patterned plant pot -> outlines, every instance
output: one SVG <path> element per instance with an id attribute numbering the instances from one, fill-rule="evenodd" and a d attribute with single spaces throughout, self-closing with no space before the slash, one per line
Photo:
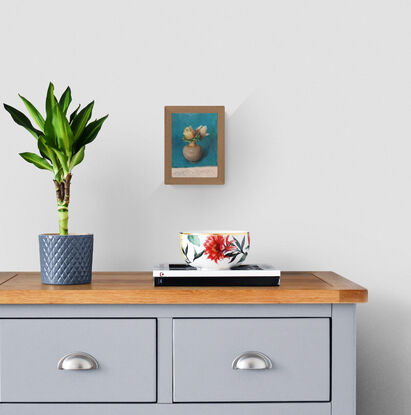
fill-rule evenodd
<path id="1" fill-rule="evenodd" d="M 93 234 L 81 235 L 71 235 L 43 234 L 39 236 L 40 263 L 41 269 L 41 280 L 43 284 L 60 285 L 86 284 L 91 282 L 92 274 L 93 242 Z"/>

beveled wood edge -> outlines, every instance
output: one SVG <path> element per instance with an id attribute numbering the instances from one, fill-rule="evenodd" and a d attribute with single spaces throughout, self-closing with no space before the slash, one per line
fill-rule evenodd
<path id="1" fill-rule="evenodd" d="M 333 287 L 339 290 L 340 294 L 340 299 L 339 303 L 364 303 L 368 302 L 368 290 L 362 286 L 334 272 L 330 271 L 311 271 L 312 274 L 326 283 Z"/>
<path id="2" fill-rule="evenodd" d="M 1 285 L 10 280 L 19 274 L 15 272 L 0 272 L 0 285 Z"/>
<path id="3" fill-rule="evenodd" d="M 311 293 L 307 290 L 284 290 L 280 292 L 271 292 L 248 289 L 241 292 L 234 290 L 227 291 L 209 290 L 184 290 L 177 293 L 161 288 L 157 290 L 127 290 L 126 294 L 123 290 L 80 291 L 76 290 L 7 290 L 0 292 L 0 304 L 158 304 L 275 304 L 321 304 L 340 303 L 340 296 L 338 291 L 328 290 L 316 290 Z"/>
<path id="4" fill-rule="evenodd" d="M 307 271 L 314 275 L 318 278 L 334 287 L 337 285 L 340 287 L 352 289 L 366 290 L 365 288 L 358 284 L 332 271 Z"/>

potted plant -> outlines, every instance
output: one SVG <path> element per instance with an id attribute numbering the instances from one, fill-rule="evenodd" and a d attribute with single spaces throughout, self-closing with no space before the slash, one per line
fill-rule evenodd
<path id="1" fill-rule="evenodd" d="M 89 283 L 91 279 L 93 247 L 93 235 L 70 235 L 68 231 L 68 224 L 70 196 L 70 187 L 73 168 L 84 160 L 86 146 L 95 139 L 108 115 L 90 122 L 94 101 L 90 103 L 80 111 L 80 105 L 67 117 L 67 112 L 72 100 L 70 86 L 65 90 L 58 101 L 54 94 L 54 85 L 50 83 L 47 91 L 46 102 L 46 117 L 44 118 L 31 102 L 19 95 L 25 106 L 38 128 L 34 127 L 28 117 L 18 110 L 6 104 L 3 105 L 16 123 L 26 129 L 37 141 L 38 150 L 40 155 L 28 152 L 19 153 L 23 159 L 41 169 L 50 171 L 53 175 L 53 181 L 56 194 L 59 225 L 59 234 L 45 234 L 39 235 L 41 278 L 43 283 L 59 285 Z"/>
<path id="2" fill-rule="evenodd" d="M 202 147 L 197 143 L 210 134 L 207 133 L 207 126 L 199 125 L 195 130 L 190 126 L 186 127 L 183 132 L 182 140 L 188 144 L 183 147 L 183 154 L 186 159 L 191 162 L 195 162 L 199 161 L 202 157 Z"/>

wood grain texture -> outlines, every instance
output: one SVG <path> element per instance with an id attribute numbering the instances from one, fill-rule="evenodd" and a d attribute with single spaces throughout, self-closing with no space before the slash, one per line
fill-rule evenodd
<path id="1" fill-rule="evenodd" d="M 368 294 L 366 289 L 332 272 L 283 272 L 281 278 L 281 285 L 277 287 L 154 287 L 152 274 L 148 272 L 98 272 L 93 274 L 92 284 L 65 286 L 42 285 L 39 273 L 18 273 L 0 284 L 0 304 L 280 304 L 287 303 L 298 304 L 333 303 L 354 303 L 367 302 Z"/>
<path id="2" fill-rule="evenodd" d="M 16 273 L 8 272 L 0 272 L 0 284 L 2 284 L 10 279 L 16 275 L 17 275 Z"/>
<path id="3" fill-rule="evenodd" d="M 368 301 L 368 291 L 361 286 L 353 282 L 348 279 L 337 274 L 333 272 L 313 272 L 313 275 L 332 286 L 337 287 L 341 290 L 341 299 L 340 303 L 359 303 Z"/>

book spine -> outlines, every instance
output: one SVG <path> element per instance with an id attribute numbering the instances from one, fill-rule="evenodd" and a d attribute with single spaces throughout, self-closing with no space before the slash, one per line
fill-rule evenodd
<path id="1" fill-rule="evenodd" d="M 197 277 L 192 278 L 190 277 L 154 277 L 154 286 L 213 286 L 217 287 L 226 286 L 238 286 L 236 287 L 245 286 L 280 286 L 280 277 L 253 277 L 252 278 L 246 277 L 225 277 L 221 278 Z"/>

